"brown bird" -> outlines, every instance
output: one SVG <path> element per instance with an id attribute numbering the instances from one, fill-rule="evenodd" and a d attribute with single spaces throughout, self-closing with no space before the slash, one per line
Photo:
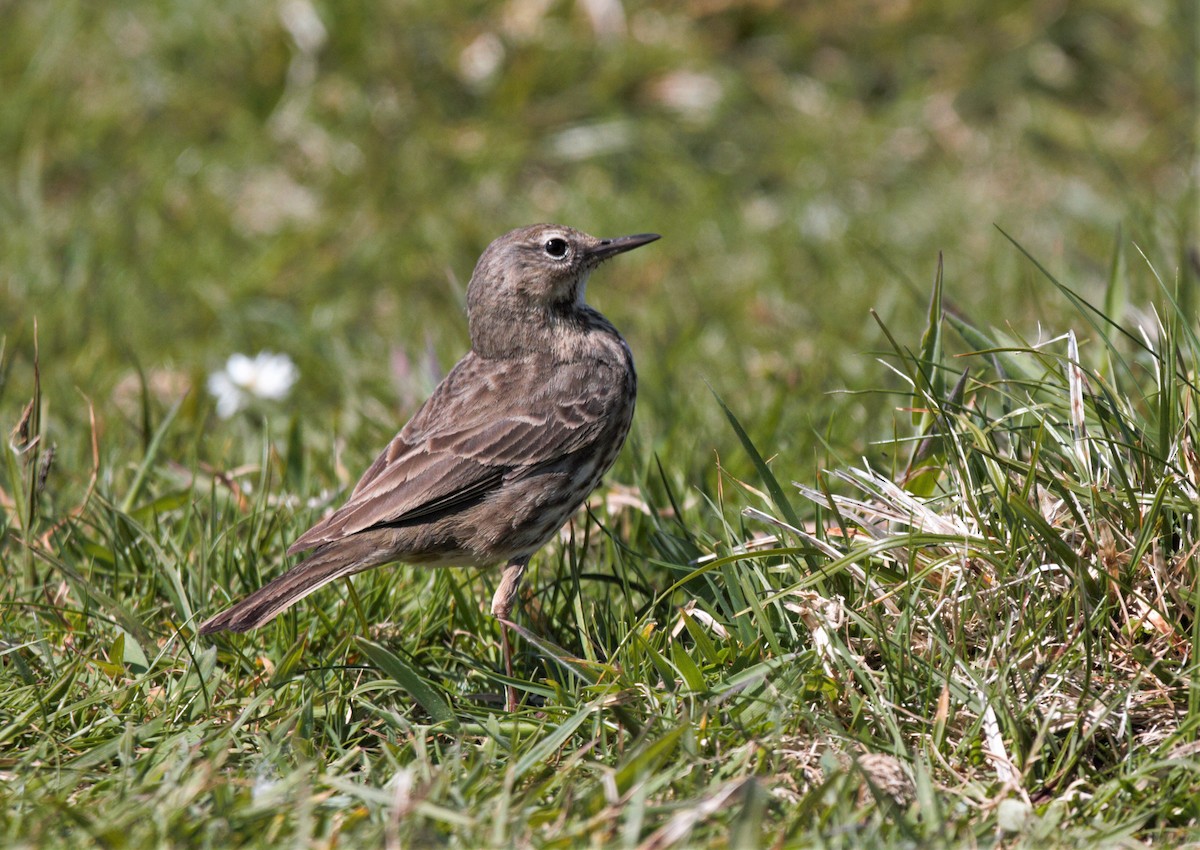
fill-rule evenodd
<path id="1" fill-rule="evenodd" d="M 630 348 L 612 324 L 584 301 L 589 274 L 605 259 L 661 238 L 653 233 L 603 240 L 562 225 L 539 224 L 512 231 L 490 243 L 477 263 L 468 288 L 467 308 L 471 348 L 360 479 L 347 502 L 298 538 L 287 552 L 314 551 L 292 569 L 200 626 L 201 635 L 226 630 L 242 632 L 259 627 L 302 598 L 333 580 L 395 561 L 424 566 L 483 566 L 506 563 L 491 611 L 501 621 L 505 670 L 512 675 L 507 623 L 526 564 L 580 506 L 616 459 L 630 428 L 636 397 L 636 375 Z M 515 709 L 515 691 L 508 688 L 507 704 Z"/>

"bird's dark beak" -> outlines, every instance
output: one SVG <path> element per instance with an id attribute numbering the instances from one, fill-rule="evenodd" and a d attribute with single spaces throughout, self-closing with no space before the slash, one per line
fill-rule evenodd
<path id="1" fill-rule="evenodd" d="M 598 244 L 588 250 L 586 255 L 588 259 L 594 262 L 599 262 L 610 257 L 633 249 L 657 240 L 661 238 L 658 234 L 647 233 L 600 240 Z"/>

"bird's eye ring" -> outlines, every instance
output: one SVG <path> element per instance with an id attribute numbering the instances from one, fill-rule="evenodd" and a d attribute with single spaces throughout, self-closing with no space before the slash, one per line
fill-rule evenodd
<path id="1" fill-rule="evenodd" d="M 566 256 L 569 247 L 567 242 L 563 239 L 557 237 L 547 240 L 544 246 L 545 252 L 550 256 L 556 259 L 560 259 Z"/>

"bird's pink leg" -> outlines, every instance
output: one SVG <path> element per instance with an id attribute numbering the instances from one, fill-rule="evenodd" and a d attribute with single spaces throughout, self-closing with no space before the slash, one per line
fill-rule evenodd
<path id="1" fill-rule="evenodd" d="M 493 597 L 491 610 L 493 614 L 501 623 L 502 650 L 506 675 L 511 679 L 513 675 L 511 647 L 509 637 L 509 617 L 517 596 L 520 582 L 529 560 L 529 555 L 513 559 L 505 566 L 499 585 Z M 516 690 L 510 685 L 506 685 L 506 708 L 510 713 L 517 709 L 517 699 Z"/>

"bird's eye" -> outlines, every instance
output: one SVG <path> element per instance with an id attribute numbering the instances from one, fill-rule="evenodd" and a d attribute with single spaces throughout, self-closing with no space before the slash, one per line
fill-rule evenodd
<path id="1" fill-rule="evenodd" d="M 545 243 L 544 248 L 545 252 L 553 258 L 560 259 L 566 256 L 569 247 L 567 242 L 563 239 L 555 237 L 550 239 Z"/>

